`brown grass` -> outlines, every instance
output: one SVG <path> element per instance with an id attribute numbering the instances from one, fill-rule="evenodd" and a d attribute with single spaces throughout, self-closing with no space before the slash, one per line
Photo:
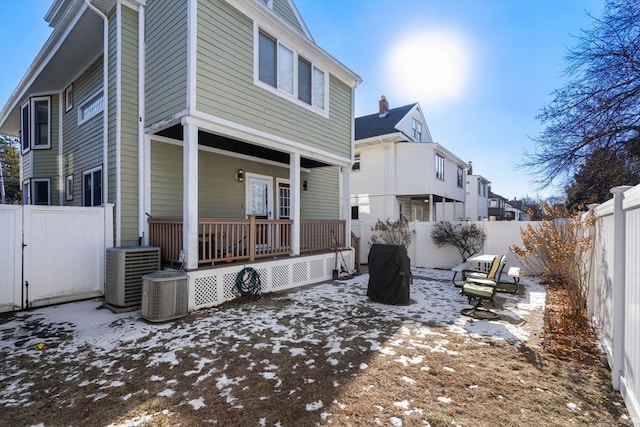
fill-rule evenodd
<path id="1" fill-rule="evenodd" d="M 216 351 L 206 346 L 191 345 L 182 349 L 179 342 L 165 342 L 166 348 L 175 350 L 179 364 L 162 363 L 148 366 L 159 349 L 145 345 L 146 337 L 122 357 L 97 356 L 88 346 L 80 351 L 88 357 L 79 364 L 74 357 L 46 357 L 50 347 L 29 357 L 12 358 L 10 354 L 0 352 L 3 372 L 9 367 L 22 370 L 22 380 L 33 383 L 29 406 L 0 402 L 0 425 L 97 426 L 143 417 L 138 425 L 157 426 L 253 426 L 257 425 L 304 426 L 372 426 L 377 425 L 432 426 L 576 426 L 632 426 L 619 394 L 611 390 L 609 372 L 593 347 L 589 353 L 592 357 L 573 357 L 568 353 L 546 351 L 532 339 L 530 345 L 517 347 L 505 342 L 455 333 L 445 327 L 427 327 L 423 324 L 383 319 L 377 312 L 358 308 L 336 317 L 334 325 L 311 316 L 281 317 L 278 322 L 293 334 L 289 339 L 294 341 L 314 329 L 316 342 L 300 342 L 304 355 L 284 349 L 274 353 L 274 342 L 282 332 L 276 330 L 247 335 L 244 340 L 226 338 L 221 330 L 212 327 L 210 335 L 224 345 Z M 237 301 L 216 309 L 199 311 L 175 323 L 172 327 L 187 329 L 195 322 L 215 319 L 222 311 L 241 308 L 248 313 L 268 306 L 276 311 L 292 303 L 286 298 Z M 329 342 L 341 334 L 355 337 L 341 352 L 332 352 Z M 385 351 L 373 349 L 369 332 L 380 331 Z M 544 348 L 552 350 L 560 335 L 544 336 Z M 563 298 L 553 294 L 550 315 Z M 15 380 L 0 375 L 0 387 L 6 387 Z M 189 403 L 204 398 L 206 406 L 196 409 Z M 296 337 L 296 325 L 306 328 Z M 206 367 L 198 364 L 204 358 L 208 360 Z M 107 368 L 95 365 L 107 361 Z"/>

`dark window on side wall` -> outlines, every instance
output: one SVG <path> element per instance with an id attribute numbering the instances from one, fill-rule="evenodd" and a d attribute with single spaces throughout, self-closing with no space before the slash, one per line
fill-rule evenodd
<path id="1" fill-rule="evenodd" d="M 356 220 L 360 219 L 359 218 L 359 206 L 356 205 L 351 207 L 351 219 Z"/>
<path id="2" fill-rule="evenodd" d="M 83 177 L 83 206 L 102 206 L 102 169 L 98 169 L 93 171 L 85 173 Z"/>

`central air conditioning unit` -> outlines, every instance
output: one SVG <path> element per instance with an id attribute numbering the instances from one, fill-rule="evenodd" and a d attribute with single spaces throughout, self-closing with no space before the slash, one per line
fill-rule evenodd
<path id="1" fill-rule="evenodd" d="M 172 270 L 164 270 L 148 274 L 143 277 L 143 290 L 141 312 L 142 317 L 147 320 L 153 322 L 159 322 L 171 320 L 186 316 L 188 312 L 188 275 L 182 271 Z"/>
<path id="2" fill-rule="evenodd" d="M 141 303 L 142 289 L 142 276 L 152 272 L 160 270 L 160 247 L 116 247 L 106 249 L 105 299 L 105 302 L 110 305 L 120 307 L 126 307 L 139 306 Z"/>

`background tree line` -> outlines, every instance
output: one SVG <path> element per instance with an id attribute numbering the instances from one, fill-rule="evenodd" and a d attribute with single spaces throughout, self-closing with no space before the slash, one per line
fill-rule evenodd
<path id="1" fill-rule="evenodd" d="M 20 161 L 19 146 L 19 140 L 5 135 L 0 135 L 0 203 L 5 204 L 9 204 L 20 203 L 21 199 L 20 171 L 19 168 Z"/>
<path id="2" fill-rule="evenodd" d="M 526 154 L 524 165 L 534 172 L 541 187 L 554 183 L 563 185 L 566 197 L 566 206 L 570 211 L 584 210 L 589 203 L 601 203 L 611 198 L 610 188 L 621 185 L 634 185 L 640 183 L 640 2 L 633 0 L 606 0 L 602 18 L 593 17 L 593 28 L 580 32 L 576 45 L 568 51 L 566 73 L 569 79 L 567 85 L 552 92 L 552 101 L 543 107 L 538 118 L 546 128 L 533 140 L 537 143 L 535 152 Z"/>

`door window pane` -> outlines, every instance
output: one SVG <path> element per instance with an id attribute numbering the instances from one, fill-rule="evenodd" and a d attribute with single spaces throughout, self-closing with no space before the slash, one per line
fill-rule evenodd
<path id="1" fill-rule="evenodd" d="M 279 184 L 279 219 L 286 219 L 290 218 L 290 189 L 288 184 Z"/>
<path id="2" fill-rule="evenodd" d="M 250 186 L 251 204 L 251 213 L 257 215 L 267 215 L 267 185 L 264 183 L 253 181 Z"/>

